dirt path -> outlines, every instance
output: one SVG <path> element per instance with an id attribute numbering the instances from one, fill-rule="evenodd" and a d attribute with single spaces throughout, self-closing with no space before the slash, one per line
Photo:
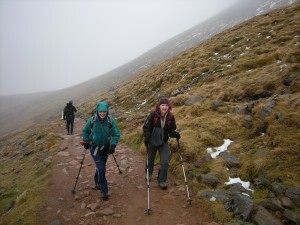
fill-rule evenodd
<path id="1" fill-rule="evenodd" d="M 109 201 L 102 201 L 100 198 L 100 192 L 94 188 L 93 178 L 95 169 L 94 163 L 88 150 L 86 154 L 77 184 L 75 194 L 72 193 L 81 163 L 84 150 L 80 144 L 80 136 L 81 130 L 84 124 L 83 120 L 77 119 L 75 122 L 75 131 L 73 135 L 67 135 L 63 125 L 55 131 L 60 135 L 62 139 L 58 150 L 60 150 L 55 158 L 55 165 L 52 172 L 51 181 L 46 196 L 46 200 L 41 209 L 41 224 L 62 225 L 74 225 L 78 224 L 85 225 L 133 225 L 137 224 L 152 225 L 192 225 L 209 224 L 207 215 L 204 213 L 192 203 L 191 205 L 186 202 L 187 197 L 183 180 L 181 181 L 175 181 L 173 177 L 169 175 L 167 191 L 160 189 L 155 181 L 151 181 L 150 186 L 150 207 L 153 211 L 149 216 L 146 211 L 147 207 L 147 188 L 144 171 L 145 161 L 144 157 L 139 152 L 135 152 L 124 145 L 118 145 L 115 154 L 116 159 L 123 173 L 121 175 L 112 156 L 109 157 L 107 164 L 107 177 L 109 185 Z M 154 172 L 157 172 L 157 166 Z"/>

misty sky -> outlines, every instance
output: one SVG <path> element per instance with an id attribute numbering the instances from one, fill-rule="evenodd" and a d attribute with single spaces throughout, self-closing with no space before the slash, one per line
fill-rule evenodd
<path id="1" fill-rule="evenodd" d="M 80 83 L 110 71 L 130 61 L 146 52 L 152 48 L 209 18 L 238 1 L 237 0 L 99 0 L 0 0 L 0 95 L 28 93 L 61 89 Z"/>

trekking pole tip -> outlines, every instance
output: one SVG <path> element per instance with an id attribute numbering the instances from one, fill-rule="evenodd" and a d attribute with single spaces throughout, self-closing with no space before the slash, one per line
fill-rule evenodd
<path id="1" fill-rule="evenodd" d="M 147 211 L 147 214 L 150 215 L 150 213 L 153 211 L 149 208 L 144 211 Z"/>

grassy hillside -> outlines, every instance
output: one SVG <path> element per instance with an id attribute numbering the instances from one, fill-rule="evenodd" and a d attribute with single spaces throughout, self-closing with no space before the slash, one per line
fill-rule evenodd
<path id="1" fill-rule="evenodd" d="M 300 55 L 299 46 L 300 29 L 299 18 L 299 3 L 259 17 L 243 23 L 161 64 L 141 73 L 108 93 L 98 96 L 82 105 L 80 111 L 89 113 L 82 115 L 86 117 L 94 108 L 95 103 L 100 100 L 108 100 L 123 131 L 123 140 L 129 144 L 139 148 L 142 140 L 141 127 L 149 110 L 157 103 L 159 97 L 164 96 L 170 97 L 174 107 L 174 111 L 181 136 L 186 156 L 191 160 L 195 160 L 205 154 L 207 148 L 221 145 L 226 137 L 234 141 L 230 150 L 236 154 L 245 162 L 239 172 L 245 179 L 253 179 L 261 169 L 265 170 L 266 174 L 287 184 L 292 184 L 300 178 L 294 169 L 300 169 L 297 156 L 299 148 L 300 106 L 299 95 L 300 85 L 299 74 L 300 68 L 299 59 Z M 269 156 L 259 162 L 250 159 L 260 148 L 267 152 Z M 253 120 L 247 125 L 245 121 L 250 116 Z"/>
<path id="2" fill-rule="evenodd" d="M 197 174 L 210 173 L 218 177 L 222 183 L 227 182 L 229 177 L 239 177 L 254 184 L 256 179 L 262 176 L 273 182 L 278 182 L 285 185 L 300 186 L 300 165 L 299 161 L 300 137 L 300 79 L 299 75 L 300 67 L 299 39 L 300 35 L 299 12 L 299 2 L 292 6 L 259 16 L 232 28 L 193 48 L 161 64 L 139 74 L 108 93 L 98 96 L 82 105 L 81 110 L 89 113 L 93 110 L 95 103 L 100 100 L 108 100 L 118 120 L 122 131 L 122 140 L 134 148 L 145 152 L 142 140 L 142 127 L 145 117 L 161 96 L 170 97 L 180 133 L 182 137 L 181 142 L 191 183 L 196 193 L 209 188 L 198 182 Z M 224 139 L 232 140 L 229 151 L 241 161 L 241 167 L 236 170 L 227 170 L 225 163 L 222 159 L 211 161 L 205 160 L 207 147 L 217 147 L 222 145 Z M 258 202 L 267 197 L 269 193 L 269 187 L 262 189 L 257 188 L 252 198 Z M 182 177 L 176 152 L 171 162 L 173 172 Z M 172 150 L 176 151 L 176 143 L 171 141 Z"/>
<path id="3" fill-rule="evenodd" d="M 283 9 L 277 10 L 266 15 L 259 16 L 232 28 L 185 52 L 160 64 L 140 73 L 106 93 L 97 94 L 78 107 L 79 116 L 86 118 L 91 115 L 97 101 L 104 100 L 109 102 L 112 113 L 117 120 L 122 132 L 122 141 L 139 151 L 145 152 L 141 127 L 149 111 L 157 102 L 161 96 L 169 97 L 173 105 L 173 110 L 182 139 L 181 144 L 190 185 L 195 194 L 209 188 L 198 181 L 197 174 L 215 174 L 223 183 L 228 181 L 228 177 L 238 176 L 253 183 L 257 177 L 262 175 L 273 181 L 288 185 L 300 187 L 300 165 L 299 161 L 300 137 L 300 94 L 299 61 L 300 31 L 299 16 L 300 4 L 296 3 Z M 15 221 L 22 215 L 24 224 L 32 224 L 37 205 L 41 198 L 38 194 L 46 184 L 50 166 L 47 159 L 52 156 L 59 138 L 51 131 L 56 124 L 45 127 L 39 125 L 1 140 L 0 183 L 0 214 L 2 221 Z M 241 161 L 241 166 L 235 170 L 227 170 L 224 162 L 220 159 L 209 161 L 205 160 L 207 147 L 219 147 L 225 138 L 233 141 L 228 150 Z M 171 171 L 181 177 L 181 172 L 175 141 L 170 141 L 171 147 L 174 152 L 171 162 Z M 220 209 L 208 210 L 217 221 L 229 221 L 231 216 Z M 267 197 L 269 188 L 260 189 L 256 188 L 252 197 L 256 202 Z M 198 204 L 207 204 L 200 200 Z"/>

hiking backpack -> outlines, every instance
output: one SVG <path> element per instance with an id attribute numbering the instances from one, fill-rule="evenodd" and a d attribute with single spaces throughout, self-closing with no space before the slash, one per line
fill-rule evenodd
<path id="1" fill-rule="evenodd" d="M 73 107 L 70 107 L 66 106 L 64 110 L 64 113 L 67 120 L 73 120 L 74 118 L 74 114 Z"/>

